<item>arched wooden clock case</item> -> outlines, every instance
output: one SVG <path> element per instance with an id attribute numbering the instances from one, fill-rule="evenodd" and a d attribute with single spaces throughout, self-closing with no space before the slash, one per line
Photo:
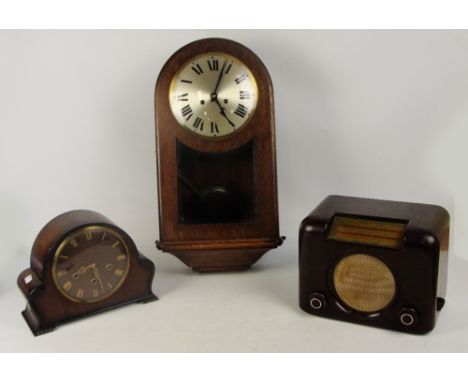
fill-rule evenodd
<path id="1" fill-rule="evenodd" d="M 155 99 L 160 238 L 157 244 L 158 249 L 174 255 L 195 271 L 223 271 L 247 269 L 267 251 L 280 245 L 283 239 L 279 235 L 273 93 L 271 80 L 265 66 L 252 51 L 233 41 L 216 38 L 194 41 L 180 49 L 167 61 L 160 73 L 156 86 Z M 256 109 L 242 128 L 226 136 L 207 138 L 194 133 L 179 124 L 171 110 L 169 96 L 173 79 L 184 65 L 200 56 L 216 54 L 232 56 L 244 64 L 255 78 L 258 94 Z M 209 63 L 203 69 L 208 70 Z"/>

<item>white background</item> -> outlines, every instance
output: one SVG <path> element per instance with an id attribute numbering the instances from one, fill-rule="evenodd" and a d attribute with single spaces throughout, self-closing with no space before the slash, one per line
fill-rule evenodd
<path id="1" fill-rule="evenodd" d="M 0 351 L 456 351 L 467 350 L 468 312 L 465 305 L 468 216 L 465 145 L 468 137 L 468 31 L 203 31 L 0 31 L 0 241 L 3 249 L 0 258 Z M 154 241 L 158 236 L 153 96 L 155 80 L 164 62 L 175 50 L 195 39 L 214 36 L 234 39 L 255 51 L 271 72 L 275 93 L 280 219 L 281 234 L 288 236 L 284 246 L 265 255 L 249 273 L 196 275 L 176 259 L 155 250 Z M 448 209 L 452 216 L 451 261 L 448 301 L 435 330 L 426 337 L 413 336 L 313 317 L 301 312 L 297 305 L 297 237 L 299 222 L 325 197 L 330 193 L 439 204 Z M 25 302 L 15 283 L 18 273 L 29 265 L 29 253 L 34 238 L 45 223 L 59 213 L 80 207 L 102 212 L 131 235 L 141 251 L 156 263 L 157 271 L 153 287 L 160 301 L 145 305 L 135 305 L 60 327 L 54 332 L 34 339 L 20 315 Z"/>

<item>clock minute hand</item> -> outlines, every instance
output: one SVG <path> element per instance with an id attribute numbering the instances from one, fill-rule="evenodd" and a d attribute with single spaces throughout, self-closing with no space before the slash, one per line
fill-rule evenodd
<path id="1" fill-rule="evenodd" d="M 221 82 L 221 78 L 223 78 L 224 70 L 224 69 L 226 66 L 226 64 L 227 60 L 224 60 L 224 63 L 222 68 L 221 69 L 221 73 L 220 73 L 218 78 L 218 82 L 216 82 L 216 84 L 215 88 L 211 94 L 217 95 L 216 92 L 218 91 L 219 85 Z M 213 101 L 213 97 L 212 95 L 212 99 Z"/>

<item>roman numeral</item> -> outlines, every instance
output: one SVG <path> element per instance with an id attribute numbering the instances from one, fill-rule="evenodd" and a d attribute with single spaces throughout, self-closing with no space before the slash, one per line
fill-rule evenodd
<path id="1" fill-rule="evenodd" d="M 93 290 L 92 294 L 94 298 L 100 297 L 99 296 L 99 294 L 98 289 L 93 289 Z"/>
<path id="2" fill-rule="evenodd" d="M 63 288 L 67 291 L 71 289 L 72 285 L 73 284 L 69 281 L 67 281 L 64 285 L 63 283 Z"/>
<path id="3" fill-rule="evenodd" d="M 78 247 L 78 242 L 74 239 L 73 238 L 70 242 L 70 243 L 74 248 Z"/>
<path id="4" fill-rule="evenodd" d="M 225 74 L 228 74 L 232 66 L 232 63 L 230 63 L 225 72 Z"/>
<path id="5" fill-rule="evenodd" d="M 66 275 L 67 274 L 67 270 L 61 270 L 57 272 L 57 276 L 60 277 L 62 277 Z"/>
<path id="6" fill-rule="evenodd" d="M 193 124 L 193 127 L 197 129 L 200 127 L 200 130 L 203 130 L 204 121 L 201 118 L 197 117 L 196 118 Z"/>
<path id="7" fill-rule="evenodd" d="M 191 83 L 194 81 L 184 79 L 181 79 L 181 82 L 186 83 L 192 84 Z"/>
<path id="8" fill-rule="evenodd" d="M 211 122 L 211 133 L 213 134 L 216 133 L 214 132 L 219 133 L 219 130 L 217 124 L 215 122 Z"/>
<path id="9" fill-rule="evenodd" d="M 85 233 L 86 241 L 88 241 L 92 240 L 93 236 L 92 237 L 92 232 L 88 231 L 86 232 Z"/>
<path id="10" fill-rule="evenodd" d="M 219 64 L 217 59 L 212 59 L 207 61 L 210 71 L 218 71 L 219 69 Z"/>
<path id="11" fill-rule="evenodd" d="M 184 117 L 186 117 L 186 121 L 188 121 L 191 117 L 193 114 L 193 112 L 190 106 L 191 105 L 187 105 L 181 109 L 183 118 Z"/>
<path id="12" fill-rule="evenodd" d="M 249 91 L 240 91 L 239 94 L 240 99 L 250 99 L 251 97 L 251 95 Z"/>
<path id="13" fill-rule="evenodd" d="M 235 112 L 234 113 L 239 116 L 243 118 L 245 118 L 246 115 L 248 111 L 248 108 L 241 104 L 239 104 Z"/>
<path id="14" fill-rule="evenodd" d="M 198 75 L 202 75 L 200 74 L 204 73 L 200 65 L 198 63 L 194 65 L 190 68 Z"/>
<path id="15" fill-rule="evenodd" d="M 245 80 L 248 76 L 245 74 L 243 74 L 241 75 L 235 79 L 236 84 L 239 84 Z"/>
<path id="16" fill-rule="evenodd" d="M 80 288 L 77 290 L 76 297 L 79 298 L 83 298 L 84 296 L 84 289 Z"/>
<path id="17" fill-rule="evenodd" d="M 177 96 L 177 100 L 180 101 L 188 101 L 188 93 L 183 93 L 185 94 L 181 94 Z"/>
<path id="18" fill-rule="evenodd" d="M 117 241 L 113 243 L 112 248 L 116 248 L 120 243 L 120 241 Z"/>

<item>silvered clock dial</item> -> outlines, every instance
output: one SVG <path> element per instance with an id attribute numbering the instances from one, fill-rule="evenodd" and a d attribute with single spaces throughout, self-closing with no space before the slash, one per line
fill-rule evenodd
<path id="1" fill-rule="evenodd" d="M 207 138 L 228 136 L 244 126 L 255 111 L 258 99 L 257 83 L 250 69 L 238 59 L 228 54 L 219 52 L 212 52 L 197 56 L 183 65 L 173 78 L 169 91 L 169 98 L 171 110 L 178 123 L 185 128 L 194 133 Z"/>

